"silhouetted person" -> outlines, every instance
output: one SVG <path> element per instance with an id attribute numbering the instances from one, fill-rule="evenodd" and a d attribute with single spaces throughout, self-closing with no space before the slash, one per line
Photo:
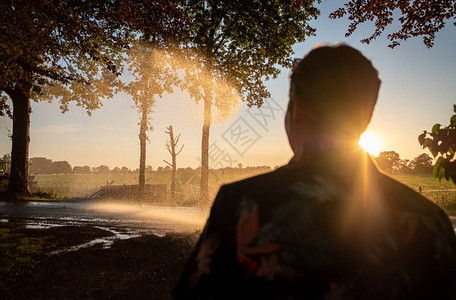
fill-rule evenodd
<path id="1" fill-rule="evenodd" d="M 175 298 L 278 299 L 450 299 L 450 289 L 456 286 L 456 238 L 449 219 L 441 209 L 419 194 L 377 171 L 372 161 L 357 145 L 358 138 L 368 125 L 376 102 L 380 83 L 377 72 L 369 61 L 358 51 L 346 45 L 315 48 L 297 65 L 291 77 L 290 97 L 285 123 L 287 133 L 294 155 L 289 164 L 270 173 L 222 186 L 212 207 L 210 216 L 194 252 L 174 292 Z"/>

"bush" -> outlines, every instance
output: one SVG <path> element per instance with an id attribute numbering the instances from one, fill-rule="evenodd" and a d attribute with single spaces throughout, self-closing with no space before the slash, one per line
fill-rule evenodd
<path id="1" fill-rule="evenodd" d="M 8 179 L 0 179 L 0 192 L 4 192 L 7 191 L 8 187 L 9 181 Z"/>
<path id="2" fill-rule="evenodd" d="M 40 189 L 38 189 L 37 192 L 32 193 L 32 197 L 35 197 L 47 199 L 55 199 L 57 196 L 56 192 L 52 191 L 54 190 L 47 191 L 47 192 Z"/>

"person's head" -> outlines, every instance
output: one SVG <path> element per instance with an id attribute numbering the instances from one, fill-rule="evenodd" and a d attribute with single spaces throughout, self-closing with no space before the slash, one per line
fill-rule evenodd
<path id="1" fill-rule="evenodd" d="M 357 142 L 361 134 L 370 122 L 381 82 L 378 77 L 378 73 L 369 60 L 362 55 L 359 51 L 347 45 L 336 45 L 319 47 L 309 52 L 295 67 L 291 76 L 290 91 L 290 98 L 285 123 L 290 144 L 295 154 L 306 150 L 320 144 L 342 143 L 353 144 Z"/>

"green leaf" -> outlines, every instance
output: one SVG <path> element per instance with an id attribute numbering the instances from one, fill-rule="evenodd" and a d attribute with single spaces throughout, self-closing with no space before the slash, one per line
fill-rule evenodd
<path id="1" fill-rule="evenodd" d="M 445 159 L 443 157 L 439 157 L 436 161 L 434 165 L 435 166 L 441 166 L 443 163 Z"/>
<path id="2" fill-rule="evenodd" d="M 418 136 L 418 140 L 421 146 L 422 145 L 424 147 L 425 138 L 426 136 L 426 132 L 424 132 L 424 133 Z"/>
<path id="3" fill-rule="evenodd" d="M 430 138 L 425 138 L 423 145 L 423 148 L 427 148 L 426 147 L 430 149 L 431 151 L 433 147 L 433 140 Z"/>
<path id="4" fill-rule="evenodd" d="M 450 120 L 451 125 L 455 126 L 456 124 L 456 115 L 453 115 Z"/>
<path id="5" fill-rule="evenodd" d="M 456 114 L 456 105 L 453 105 L 453 110 Z"/>
<path id="6" fill-rule="evenodd" d="M 441 180 L 444 176 L 445 178 L 445 170 L 444 166 L 445 160 L 443 157 L 439 157 L 436 162 L 434 166 L 433 172 L 433 176 L 438 179 Z"/>
<path id="7" fill-rule="evenodd" d="M 432 133 L 438 133 L 440 130 L 441 124 L 437 124 L 439 123 L 435 124 L 432 128 Z"/>
<path id="8" fill-rule="evenodd" d="M 433 176 L 441 181 L 441 179 L 445 177 L 445 170 L 443 166 L 442 165 L 438 165 L 438 167 L 436 163 L 435 167 L 434 165 Z"/>

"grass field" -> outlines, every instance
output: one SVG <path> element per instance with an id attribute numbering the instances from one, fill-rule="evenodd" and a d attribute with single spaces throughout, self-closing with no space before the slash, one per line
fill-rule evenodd
<path id="1" fill-rule="evenodd" d="M 58 197 L 80 198 L 89 197 L 103 186 L 111 184 L 117 185 L 128 184 L 137 184 L 138 180 L 138 175 L 134 173 L 111 173 L 107 174 L 79 174 L 57 175 L 36 175 L 35 180 L 38 189 L 46 192 L 51 191 L 55 192 Z M 422 194 L 446 210 L 449 215 L 456 215 L 456 185 L 450 182 L 444 181 L 440 182 L 431 175 L 393 175 L 392 177 L 416 191 L 421 187 Z M 219 170 L 211 171 L 209 179 L 209 191 L 211 199 L 213 199 L 220 186 L 225 183 L 231 182 L 259 174 L 268 172 L 270 168 L 245 168 L 243 169 Z M 199 171 L 191 170 L 184 170 L 177 173 L 177 189 L 179 194 L 198 199 L 200 178 Z M 164 184 L 169 185 L 171 180 L 171 172 L 168 171 L 146 173 L 146 184 Z"/>
<path id="2" fill-rule="evenodd" d="M 115 185 L 129 185 L 138 184 L 138 175 L 135 173 L 108 173 L 106 174 L 63 174 L 59 175 L 51 174 L 41 174 L 35 175 L 36 190 L 48 192 L 51 191 L 61 198 L 83 198 L 90 197 L 103 186 L 114 184 Z M 209 175 L 209 193 L 211 198 L 215 197 L 219 187 L 223 184 L 239 180 L 270 171 L 267 166 L 262 168 L 249 168 L 225 170 L 210 170 Z M 196 198 L 199 193 L 200 177 L 198 170 L 183 170 L 177 173 L 176 180 L 176 188 L 179 193 L 193 196 Z M 171 171 L 155 172 L 146 172 L 146 184 L 165 184 L 169 186 L 171 182 Z"/>
<path id="3" fill-rule="evenodd" d="M 456 189 L 456 185 L 451 182 L 444 180 L 440 181 L 429 174 L 430 175 L 392 175 L 391 177 L 417 191 L 421 185 L 423 192 L 431 190 L 443 190 Z"/>
<path id="4" fill-rule="evenodd" d="M 449 215 L 456 216 L 456 186 L 454 183 L 450 182 L 444 180 L 440 181 L 431 175 L 395 175 L 390 176 L 402 183 L 408 186 L 418 192 L 420 186 L 423 195 L 437 204 L 445 210 Z"/>

